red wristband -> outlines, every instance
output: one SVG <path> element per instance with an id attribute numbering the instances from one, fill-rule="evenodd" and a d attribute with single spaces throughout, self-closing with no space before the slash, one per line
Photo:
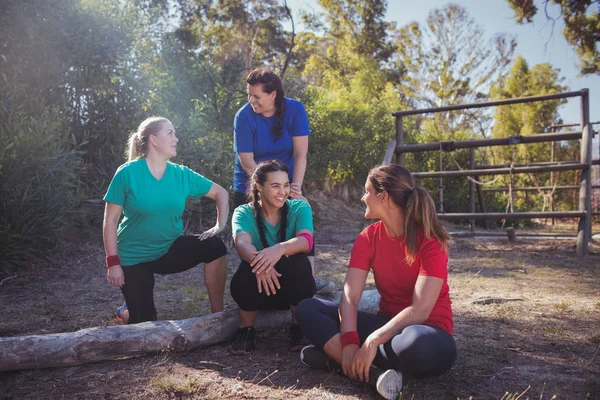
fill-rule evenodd
<path id="1" fill-rule="evenodd" d="M 351 331 L 345 333 L 341 335 L 341 343 L 342 349 L 347 346 L 350 345 L 355 344 L 359 346 L 360 346 L 360 339 L 358 333 L 355 331 Z"/>
<path id="2" fill-rule="evenodd" d="M 109 268 L 116 265 L 120 265 L 121 264 L 120 259 L 118 255 L 112 255 L 106 257 L 106 267 Z"/>

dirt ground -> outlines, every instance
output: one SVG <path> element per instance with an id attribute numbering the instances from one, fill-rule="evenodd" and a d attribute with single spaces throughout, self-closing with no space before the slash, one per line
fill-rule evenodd
<path id="1" fill-rule="evenodd" d="M 574 240 L 520 240 L 512 244 L 503 239 L 455 239 L 450 248 L 449 281 L 455 316 L 455 338 L 460 352 L 452 370 L 438 379 L 416 380 L 406 377 L 402 399 L 600 399 L 600 245 L 592 242 L 589 255 L 583 258 L 576 257 Z M 186 353 L 164 353 L 124 360 L 102 362 L 66 368 L 0 372 L 0 399 L 7 399 L 312 399 L 377 399 L 375 392 L 364 384 L 354 382 L 338 374 L 311 370 L 301 365 L 297 353 L 289 353 L 286 326 L 260 333 L 257 350 L 249 357 L 230 355 L 226 342 Z M 0 275 L 0 303 L 2 307 L 0 337 L 73 331 L 84 328 L 109 325 L 123 299 L 120 291 L 106 284 L 102 244 L 99 232 L 91 241 L 72 240 L 65 251 L 10 275 Z M 317 263 L 320 277 L 332 280 L 341 288 L 353 240 L 365 224 L 360 206 L 353 207 L 318 193 L 310 198 L 316 213 Z M 159 319 L 178 319 L 207 314 L 208 304 L 200 267 L 175 276 L 157 277 L 155 295 Z M 239 260 L 233 252 L 229 258 L 229 278 L 233 274 Z M 504 303 L 478 304 L 485 298 L 505 299 Z M 227 308 L 236 304 L 227 296 Z"/>

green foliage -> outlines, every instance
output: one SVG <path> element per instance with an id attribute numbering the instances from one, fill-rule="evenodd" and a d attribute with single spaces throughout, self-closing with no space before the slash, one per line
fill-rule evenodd
<path id="1" fill-rule="evenodd" d="M 46 106 L 39 100 L 42 96 L 30 97 L 31 92 L 19 84 L 9 85 L 0 81 L 0 195 L 2 199 L 0 217 L 0 252 L 3 256 L 0 260 L 0 269 L 11 269 L 21 261 L 44 257 L 59 242 L 62 232 L 80 219 L 81 215 L 79 207 L 84 197 L 83 189 L 79 183 L 82 169 L 81 152 L 68 129 L 66 121 L 59 109 Z"/>
<path id="2" fill-rule="evenodd" d="M 560 11 L 560 17 L 563 21 L 565 25 L 563 33 L 569 44 L 575 48 L 580 59 L 580 71 L 582 75 L 589 74 L 596 74 L 600 73 L 600 53 L 598 49 L 598 44 L 600 41 L 600 14 L 598 8 L 599 3 L 598 0 L 543 0 L 544 10 L 551 4 L 557 5 Z M 515 18 L 517 23 L 521 24 L 525 22 L 531 23 L 538 10 L 533 0 L 506 0 L 515 13 Z M 546 12 L 547 19 L 556 22 Z"/>

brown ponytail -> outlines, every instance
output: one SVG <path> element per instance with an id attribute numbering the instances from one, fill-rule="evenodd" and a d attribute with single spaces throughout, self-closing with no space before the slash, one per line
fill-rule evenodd
<path id="1" fill-rule="evenodd" d="M 410 264 L 414 261 L 419 250 L 417 240 L 418 228 L 422 227 L 425 236 L 428 240 L 433 234 L 447 252 L 450 237 L 437 216 L 434 202 L 425 188 L 415 186 L 410 172 L 405 168 L 396 164 L 386 164 L 372 169 L 369 173 L 368 179 L 377 193 L 386 192 L 392 201 L 401 208 L 404 213 L 404 224 L 406 251 L 406 261 Z"/>

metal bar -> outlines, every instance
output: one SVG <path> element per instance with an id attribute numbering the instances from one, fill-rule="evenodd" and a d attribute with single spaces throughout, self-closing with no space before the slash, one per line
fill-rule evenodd
<path id="1" fill-rule="evenodd" d="M 537 166 L 554 165 L 568 165 L 577 164 L 580 162 L 577 160 L 570 160 L 568 161 L 559 161 L 551 162 L 553 161 L 543 162 L 534 162 L 526 164 L 514 164 L 513 167 Z M 510 162 L 505 164 L 480 165 L 476 165 L 476 169 L 502 168 L 506 168 L 511 166 Z"/>
<path id="2" fill-rule="evenodd" d="M 511 168 L 500 168 L 498 169 L 467 170 L 453 171 L 419 172 L 413 173 L 412 176 L 419 178 L 433 178 L 441 176 L 447 177 L 468 176 L 472 175 L 475 173 L 479 175 L 502 175 L 511 173 Z M 588 164 L 578 164 L 561 165 L 551 166 L 518 167 L 512 169 L 512 173 L 522 173 L 545 172 L 555 171 L 578 170 L 584 170 L 589 169 Z"/>
<path id="3" fill-rule="evenodd" d="M 550 128 L 556 128 L 573 127 L 577 127 L 581 126 L 581 123 L 575 123 L 573 124 L 556 124 L 550 125 Z M 593 125 L 597 125 L 600 124 L 600 121 L 595 121 L 597 122 L 592 122 L 589 124 Z"/>
<path id="4" fill-rule="evenodd" d="M 397 144 L 396 153 L 409 153 L 431 151 L 440 149 L 441 146 L 443 150 L 448 151 L 465 148 L 487 147 L 505 145 L 509 145 L 546 142 L 568 140 L 579 140 L 582 136 L 582 132 L 567 132 L 563 133 L 546 133 L 531 135 L 518 135 L 505 138 L 500 138 L 473 140 L 454 141 L 407 145 Z"/>
<path id="5" fill-rule="evenodd" d="M 575 189 L 579 190 L 580 186 L 571 185 L 573 186 L 556 186 L 556 189 L 552 186 L 528 187 L 520 187 L 512 188 L 513 191 L 518 191 L 535 192 L 539 190 L 554 190 L 552 189 L 559 190 L 575 190 Z M 484 188 L 482 192 L 506 192 L 510 189 L 507 187 L 500 187 L 496 188 Z M 600 185 L 594 185 L 590 188 L 595 189 L 600 189 Z"/>
<path id="6" fill-rule="evenodd" d="M 580 218 L 585 217 L 585 211 L 556 211 L 554 212 L 526 212 L 504 213 L 457 213 L 437 214 L 438 218 L 446 221 L 465 220 L 472 219 L 487 220 L 516 219 L 548 218 Z"/>
<path id="7" fill-rule="evenodd" d="M 583 91 L 588 89 L 584 89 L 579 91 L 561 93 L 546 95 L 517 98 L 492 101 L 477 103 L 456 105 L 443 107 L 424 109 L 419 109 L 393 112 L 392 115 L 396 117 L 397 116 L 415 115 L 429 113 L 433 113 L 449 111 L 488 107 L 541 101 L 567 98 L 583 96 Z"/>
<path id="8" fill-rule="evenodd" d="M 581 216 L 578 224 L 577 247 L 577 252 L 578 256 L 585 256 L 588 251 L 588 244 L 591 239 L 591 179 L 592 145 L 592 128 L 589 122 L 589 91 L 583 88 L 580 100 L 581 110 L 581 129 L 582 131 L 580 160 L 582 165 L 586 165 L 589 167 L 581 170 L 581 175 L 579 205 L 579 210 L 584 211 L 586 215 Z"/>
<path id="9" fill-rule="evenodd" d="M 544 237 L 548 238 L 565 237 L 575 238 L 577 233 L 571 232 L 533 232 L 515 231 L 516 236 L 520 238 L 527 238 Z M 473 232 L 467 231 L 469 232 L 449 232 L 450 235 L 454 237 L 476 236 L 489 237 L 506 237 L 508 233 L 504 232 L 495 232 L 479 231 Z"/>

